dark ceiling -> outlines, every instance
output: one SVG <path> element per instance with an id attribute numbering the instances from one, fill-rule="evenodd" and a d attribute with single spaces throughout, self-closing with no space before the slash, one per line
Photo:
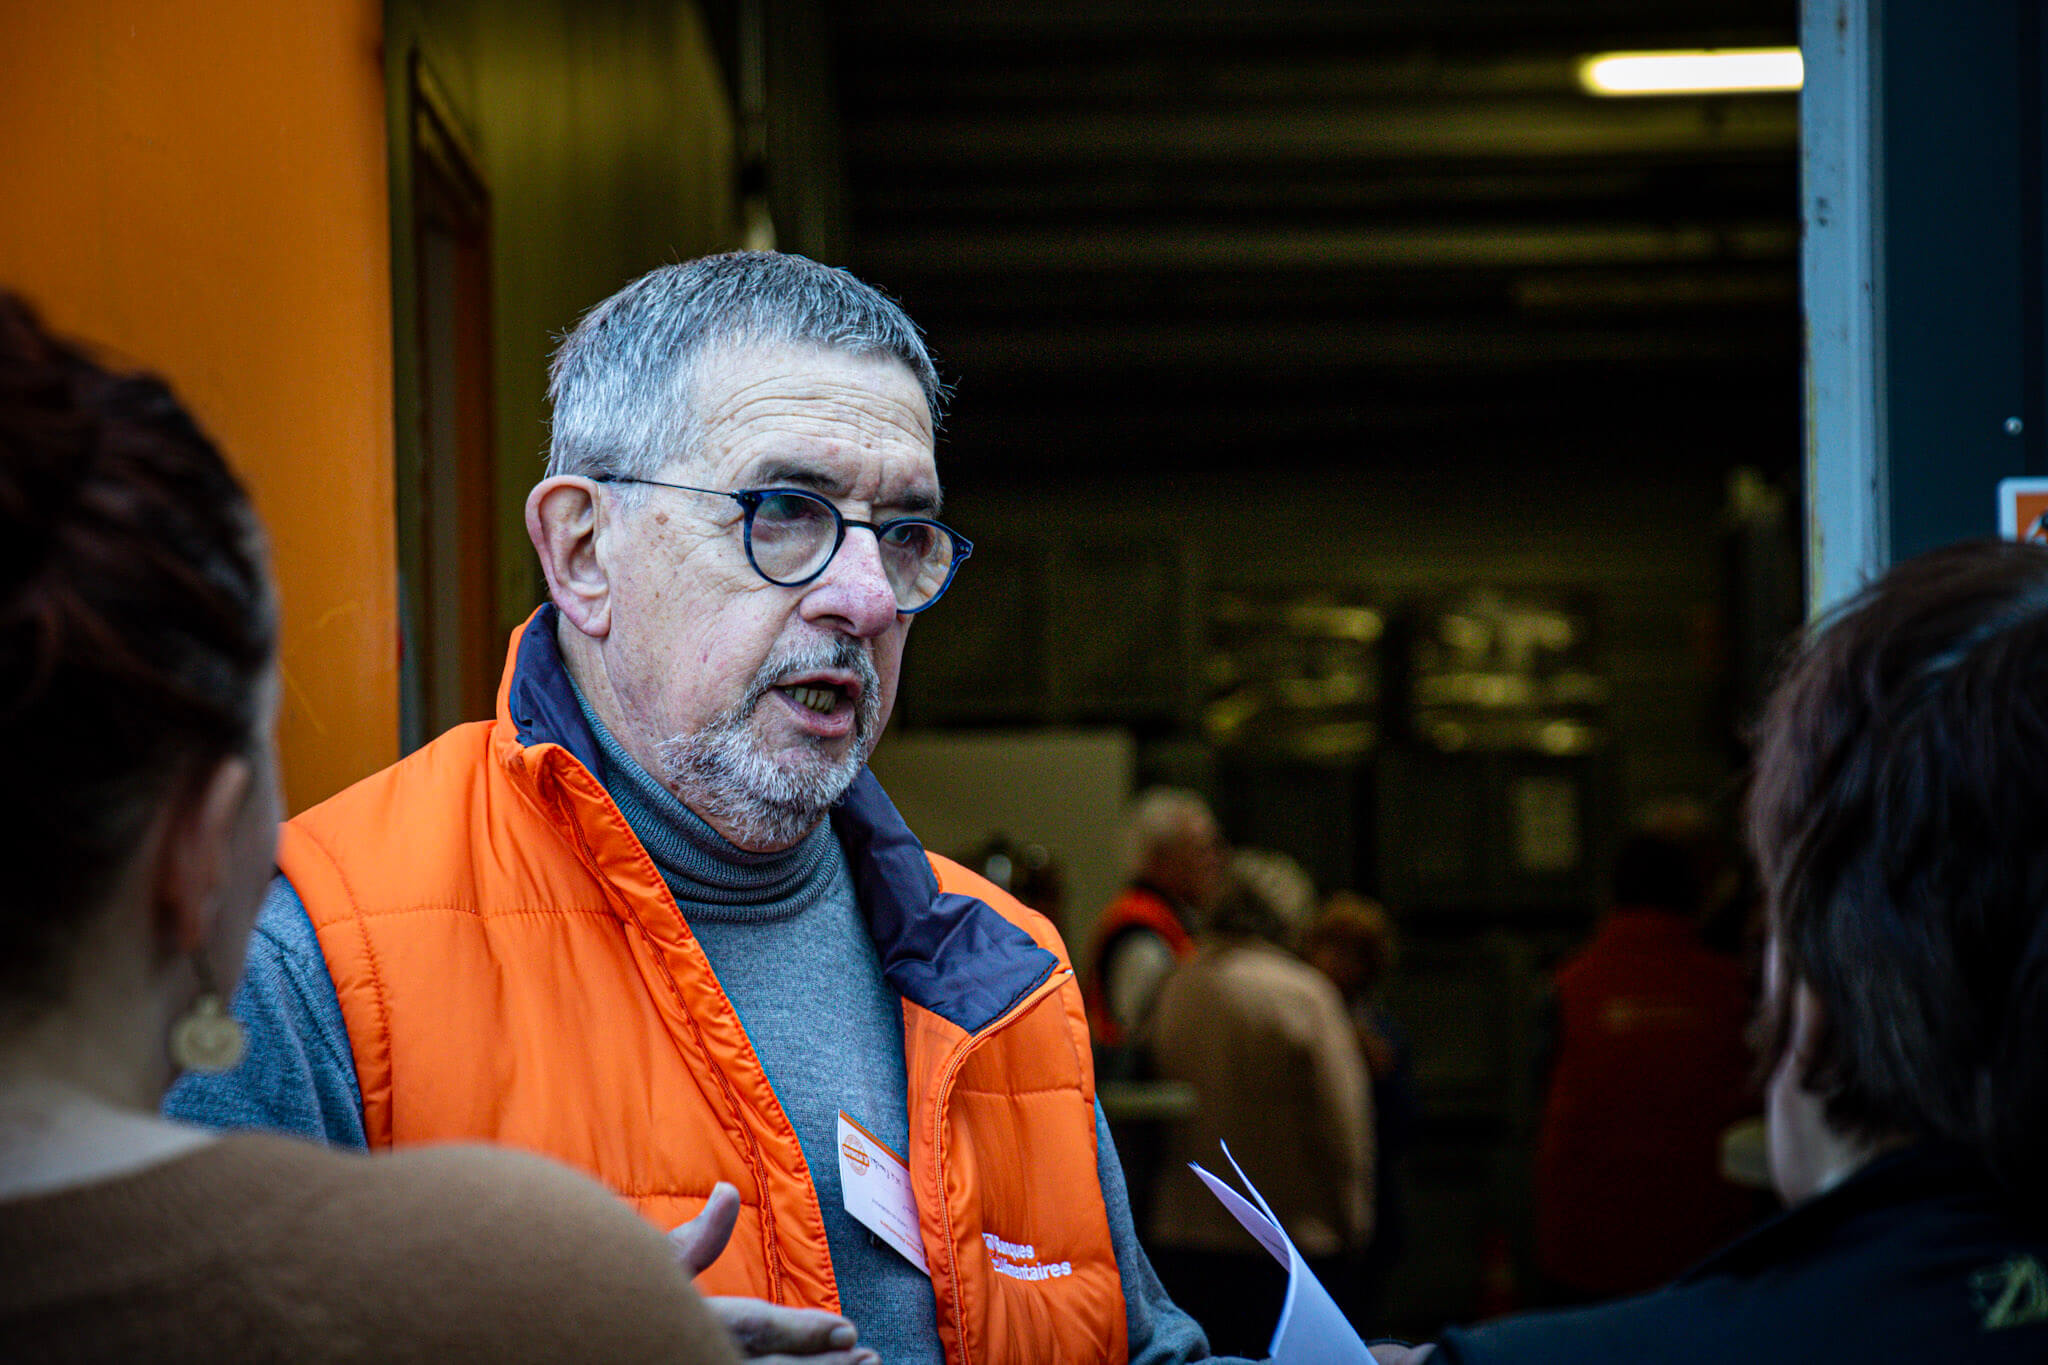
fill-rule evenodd
<path id="1" fill-rule="evenodd" d="M 897 294 L 927 329 L 959 394 L 948 443 L 1011 477 L 1070 477 L 1106 467 L 1195 469 L 1406 459 L 1489 462 L 1598 452 L 1603 460 L 1685 460 L 1790 468 L 1798 447 L 1797 106 L 1794 96 L 1597 100 L 1577 90 L 1574 59 L 1597 49 L 1790 43 L 1797 36 L 1794 0 L 1352 0 L 1348 3 L 1224 4 L 1209 0 L 1033 0 L 973 6 L 933 0 L 849 0 L 831 7 L 849 194 L 850 264 Z"/>

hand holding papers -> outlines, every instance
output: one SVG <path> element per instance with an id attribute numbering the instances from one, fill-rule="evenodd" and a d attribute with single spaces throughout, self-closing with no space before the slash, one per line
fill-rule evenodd
<path id="1" fill-rule="evenodd" d="M 1375 1365 L 1373 1357 L 1318 1279 L 1312 1273 L 1257 1190 L 1240 1169 L 1224 1143 L 1224 1155 L 1257 1206 L 1197 1164 L 1190 1163 L 1191 1168 L 1249 1233 L 1289 1272 L 1288 1290 L 1269 1350 L 1273 1365 Z"/>

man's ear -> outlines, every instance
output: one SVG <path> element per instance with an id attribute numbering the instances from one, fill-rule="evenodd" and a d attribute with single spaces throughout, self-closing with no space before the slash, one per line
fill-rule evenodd
<path id="1" fill-rule="evenodd" d="M 525 507 L 526 528 L 539 558 L 553 602 L 573 626 L 585 635 L 598 640 L 608 635 L 610 614 L 609 579 L 598 552 L 601 506 L 594 483 L 579 476 L 561 475 L 542 480 L 529 494 Z"/>
<path id="2" fill-rule="evenodd" d="M 156 897 L 157 931 L 170 954 L 186 957 L 208 939 L 217 909 L 217 894 L 228 867 L 232 843 L 255 776 L 250 763 L 242 757 L 226 757 L 166 810 L 156 854 Z"/>

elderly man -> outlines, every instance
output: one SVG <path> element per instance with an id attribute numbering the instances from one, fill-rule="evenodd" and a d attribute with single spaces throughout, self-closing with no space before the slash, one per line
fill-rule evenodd
<path id="1" fill-rule="evenodd" d="M 942 388 L 913 323 L 851 275 L 792 256 L 735 254 L 657 270 L 591 311 L 554 361 L 551 464 L 525 511 L 552 597 L 513 638 L 496 719 L 459 728 L 290 822 L 237 1010 L 252 1034 L 252 1056 L 237 1073 L 187 1081 L 170 1111 L 203 1122 L 277 1127 L 363 1147 L 478 1138 L 545 1152 L 600 1177 L 658 1225 L 731 1219 L 730 1183 L 740 1204 L 729 1245 L 699 1279 L 754 1350 L 912 1361 L 1186 1360 L 1206 1351 L 1198 1329 L 1164 1297 L 1133 1235 L 1121 1174 L 1094 1096 L 1081 995 L 1051 925 L 973 874 L 923 852 L 863 763 L 888 719 L 910 620 L 940 598 L 971 547 L 941 522 L 933 434 Z M 885 1147 L 908 1163 L 893 1185 Z"/>

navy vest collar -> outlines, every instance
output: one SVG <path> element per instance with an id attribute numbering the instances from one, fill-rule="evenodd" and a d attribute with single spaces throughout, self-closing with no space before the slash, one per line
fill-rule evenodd
<path id="1" fill-rule="evenodd" d="M 972 1033 L 987 1027 L 1045 981 L 1057 967 L 1057 959 L 983 900 L 940 890 L 926 854 L 870 770 L 864 768 L 830 816 L 847 857 L 887 981 L 904 998 Z M 516 654 L 508 697 L 508 714 L 521 745 L 558 744 L 594 775 L 601 772 L 597 741 L 578 706 L 556 638 L 558 609 L 547 603 L 528 620 Z"/>
<path id="2" fill-rule="evenodd" d="M 597 738 L 585 721 L 557 641 L 558 610 L 551 602 L 538 608 L 526 622 L 512 667 L 514 671 L 508 693 L 508 713 L 520 744 L 528 747 L 548 743 L 560 745 L 593 775 L 602 771 Z"/>

